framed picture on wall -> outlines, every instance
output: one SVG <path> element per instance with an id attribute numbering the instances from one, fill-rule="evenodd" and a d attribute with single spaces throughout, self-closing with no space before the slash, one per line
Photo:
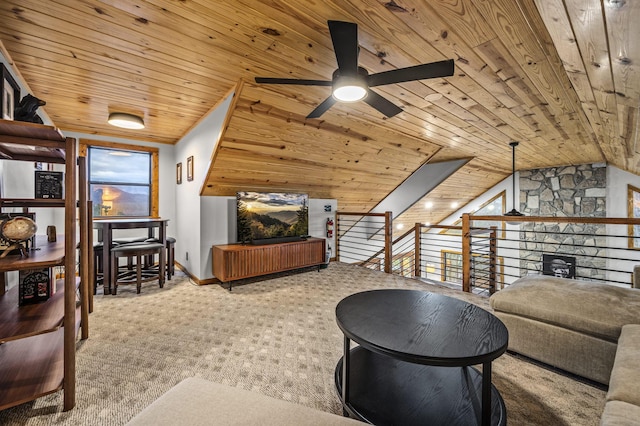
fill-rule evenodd
<path id="1" fill-rule="evenodd" d="M 628 217 L 631 218 L 636 219 L 640 218 L 640 189 L 628 184 Z M 628 247 L 631 249 L 636 249 L 640 250 L 640 225 L 630 225 L 628 227 Z"/>
<path id="2" fill-rule="evenodd" d="M 14 120 L 14 113 L 15 105 L 20 101 L 20 90 L 19 86 L 7 69 L 3 64 L 0 64 L 0 94 L 1 98 L 0 111 L 0 118 L 7 120 Z"/>
<path id="3" fill-rule="evenodd" d="M 189 181 L 193 181 L 194 177 L 194 158 L 195 157 L 191 156 L 187 158 L 187 180 Z"/>
<path id="4" fill-rule="evenodd" d="M 176 182 L 177 184 L 181 184 L 182 182 L 182 164 L 180 161 L 176 166 Z"/>

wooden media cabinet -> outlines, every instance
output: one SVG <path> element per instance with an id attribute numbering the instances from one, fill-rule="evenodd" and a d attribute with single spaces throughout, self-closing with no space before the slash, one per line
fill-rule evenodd
<path id="1" fill-rule="evenodd" d="M 212 247 L 213 265 L 213 275 L 222 282 L 229 282 L 229 289 L 232 289 L 232 281 L 302 268 L 322 265 L 325 261 L 325 240 L 321 238 L 310 238 L 305 240 L 263 245 L 240 244 L 218 245 Z"/>

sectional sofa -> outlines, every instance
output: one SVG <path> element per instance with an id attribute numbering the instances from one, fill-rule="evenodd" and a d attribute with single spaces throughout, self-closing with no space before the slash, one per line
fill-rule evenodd
<path id="1" fill-rule="evenodd" d="M 601 420 L 603 425 L 625 425 L 640 424 L 640 369 L 636 366 L 640 350 L 640 289 L 619 287 L 607 284 L 537 275 L 520 278 L 506 288 L 491 296 L 490 302 L 496 316 L 504 322 L 509 331 L 509 350 L 519 353 L 552 366 L 608 386 L 607 403 Z"/>

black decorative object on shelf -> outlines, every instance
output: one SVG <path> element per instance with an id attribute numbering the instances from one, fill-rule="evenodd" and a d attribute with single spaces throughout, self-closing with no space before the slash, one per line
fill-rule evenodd
<path id="1" fill-rule="evenodd" d="M 21 99 L 19 103 L 15 106 L 14 115 L 14 120 L 19 121 L 36 123 L 43 124 L 42 119 L 38 116 L 36 112 L 39 107 L 46 105 L 46 102 L 30 94 L 28 94 Z"/>
<path id="2" fill-rule="evenodd" d="M 46 199 L 63 199 L 63 172 L 49 171 L 43 171 L 37 170 L 35 173 L 35 198 Z"/>
<path id="3" fill-rule="evenodd" d="M 0 119 L 13 120 L 14 118 L 14 110 L 16 104 L 20 98 L 20 87 L 4 65 L 5 64 L 0 64 L 0 97 L 1 101 L 0 106 Z"/>
<path id="4" fill-rule="evenodd" d="M 19 306 L 47 301 L 51 295 L 51 277 L 50 268 L 44 268 L 40 269 L 19 270 Z"/>

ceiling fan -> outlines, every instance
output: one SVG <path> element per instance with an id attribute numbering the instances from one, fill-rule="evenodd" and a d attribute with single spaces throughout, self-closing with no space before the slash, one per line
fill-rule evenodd
<path id="1" fill-rule="evenodd" d="M 386 116 L 391 118 L 403 110 L 371 89 L 371 87 L 424 79 L 452 76 L 454 72 L 454 63 L 452 59 L 382 72 L 369 75 L 368 71 L 358 65 L 358 56 L 359 50 L 356 23 L 329 20 L 328 24 L 338 65 L 338 69 L 333 72 L 332 80 L 315 80 L 280 78 L 255 77 L 256 83 L 271 84 L 283 84 L 317 86 L 332 86 L 332 94 L 312 111 L 306 118 L 318 118 L 338 101 L 347 102 L 354 102 L 362 100 Z"/>

